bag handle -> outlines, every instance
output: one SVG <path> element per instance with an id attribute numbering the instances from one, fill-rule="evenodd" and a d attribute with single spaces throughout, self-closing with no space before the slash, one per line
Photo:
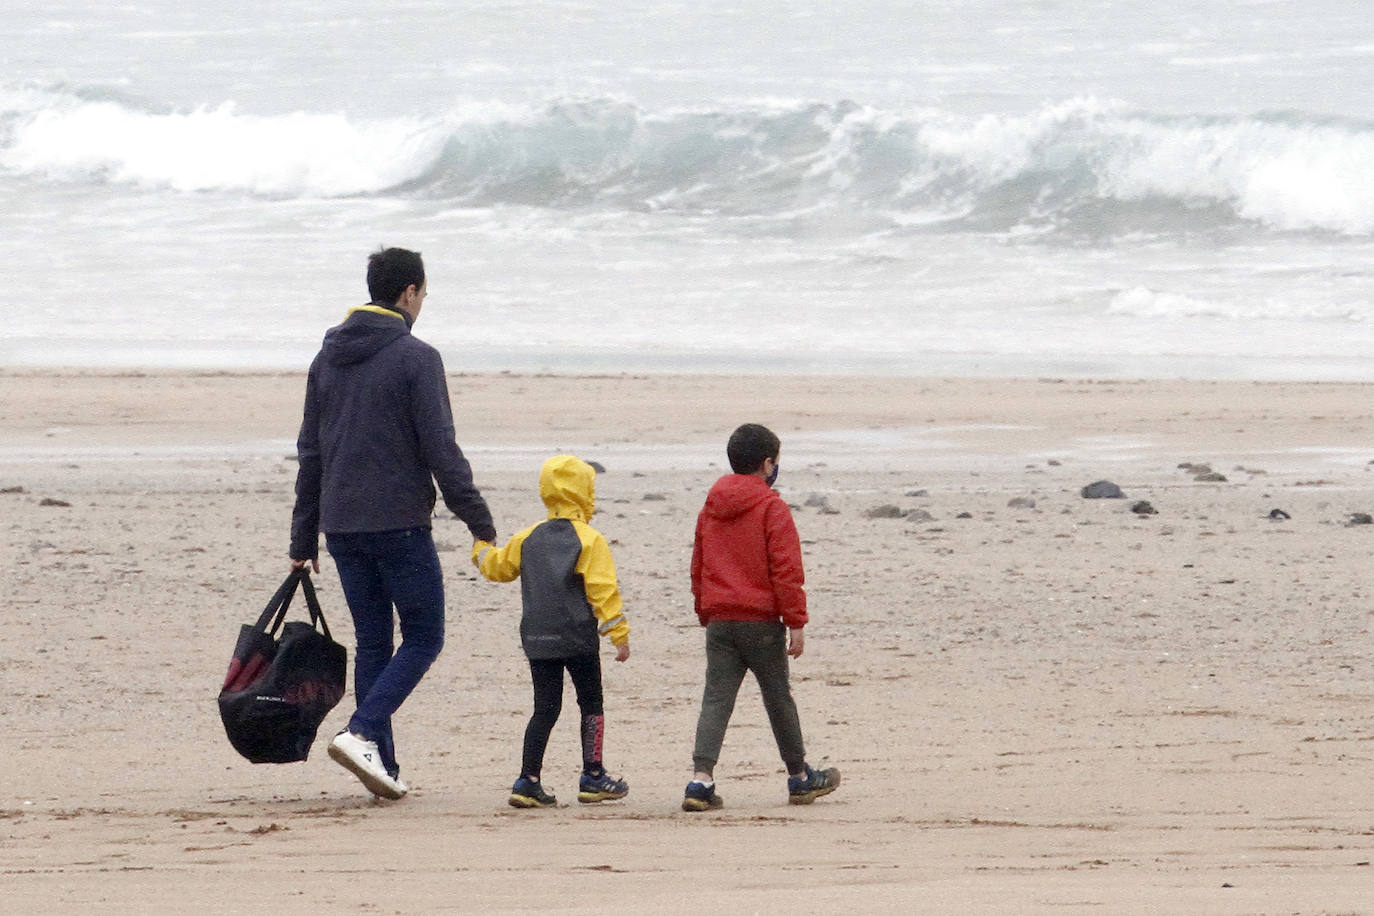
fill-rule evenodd
<path id="1" fill-rule="evenodd" d="M 305 596 L 311 619 L 312 625 L 318 625 L 326 637 L 332 640 L 332 636 L 317 598 L 313 584 L 310 578 L 308 570 L 303 567 L 301 569 L 293 571 L 301 573 L 299 581 Z"/>
<path id="2" fill-rule="evenodd" d="M 255 626 L 257 630 L 265 632 L 275 637 L 282 625 L 298 586 L 303 590 L 312 624 L 319 627 L 327 638 L 333 640 L 306 567 L 294 568 L 266 605 Z"/>
<path id="3" fill-rule="evenodd" d="M 305 605 L 311 612 L 311 625 L 316 626 L 333 641 L 334 637 L 330 632 L 330 626 L 324 619 L 324 612 L 320 606 L 320 600 L 315 595 L 315 585 L 311 580 L 311 572 L 303 566 L 293 570 L 264 607 L 256 625 L 257 629 L 274 637 L 282 625 L 298 585 L 305 594 Z"/>
<path id="4" fill-rule="evenodd" d="M 297 586 L 302 570 L 293 569 L 282 584 L 273 595 L 262 612 L 255 625 L 255 629 L 275 635 L 276 631 L 280 628 Z"/>

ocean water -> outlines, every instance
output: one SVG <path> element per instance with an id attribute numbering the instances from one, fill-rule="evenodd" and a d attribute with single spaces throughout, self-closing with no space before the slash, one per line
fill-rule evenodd
<path id="1" fill-rule="evenodd" d="M 380 244 L 414 247 L 425 254 L 431 291 L 416 333 L 440 347 L 450 370 L 778 372 L 1374 380 L 1374 21 L 1364 0 L 980 0 L 929 2 L 483 2 L 308 0 L 236 3 L 58 0 L 7 10 L 0 32 L 0 263 L 12 314 L 0 339 L 0 366 L 302 368 L 348 306 L 365 301 L 364 256 Z"/>

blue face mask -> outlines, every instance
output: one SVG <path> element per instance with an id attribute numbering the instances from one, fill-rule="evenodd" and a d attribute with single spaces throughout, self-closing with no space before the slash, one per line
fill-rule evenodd
<path id="1" fill-rule="evenodd" d="M 780 467 L 777 461 L 775 461 L 774 466 L 770 474 L 765 479 L 766 484 L 770 487 L 774 485 L 778 477 Z"/>

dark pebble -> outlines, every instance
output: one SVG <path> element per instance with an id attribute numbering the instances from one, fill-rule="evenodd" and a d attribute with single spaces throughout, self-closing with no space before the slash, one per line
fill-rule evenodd
<path id="1" fill-rule="evenodd" d="M 1081 496 L 1086 499 L 1096 499 L 1109 498 L 1113 499 L 1124 498 L 1124 494 L 1118 486 L 1110 481 L 1100 480 L 1082 488 Z"/>

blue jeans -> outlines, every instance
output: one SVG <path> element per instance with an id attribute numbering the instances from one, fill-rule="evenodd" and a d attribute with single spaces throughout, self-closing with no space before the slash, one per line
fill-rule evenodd
<path id="1" fill-rule="evenodd" d="M 445 612 L 442 572 L 429 527 L 391 531 L 326 535 L 326 546 L 335 563 L 353 620 L 357 645 L 354 684 L 357 708 L 348 725 L 350 731 L 377 743 L 382 762 L 394 777 L 400 772 L 395 756 L 391 719 L 422 678 L 443 647 Z M 395 618 L 400 621 L 401 645 L 393 652 Z"/>

